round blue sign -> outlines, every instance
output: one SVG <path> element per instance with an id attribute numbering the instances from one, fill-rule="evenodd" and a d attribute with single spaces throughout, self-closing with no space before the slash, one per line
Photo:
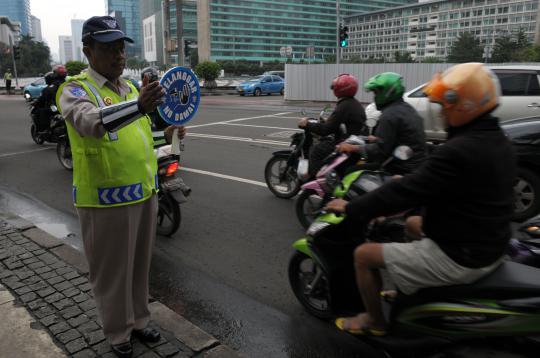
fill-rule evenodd
<path id="1" fill-rule="evenodd" d="M 174 67 L 166 72 L 160 80 L 160 84 L 166 92 L 164 99 L 164 103 L 158 106 L 159 113 L 166 122 L 172 125 L 183 125 L 192 119 L 197 112 L 200 101 L 200 88 L 198 78 L 190 69 L 182 67 Z"/>

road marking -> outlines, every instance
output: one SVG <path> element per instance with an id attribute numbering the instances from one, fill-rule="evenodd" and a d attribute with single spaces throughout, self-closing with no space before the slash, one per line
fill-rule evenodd
<path id="1" fill-rule="evenodd" d="M 265 182 L 261 182 L 242 178 L 228 175 L 220 174 L 218 173 L 201 170 L 191 168 L 181 167 L 180 166 L 180 170 L 191 172 L 199 174 L 207 175 L 220 178 L 225 179 L 236 181 L 238 182 L 250 184 L 258 186 L 265 187 L 267 186 Z"/>
<path id="2" fill-rule="evenodd" d="M 42 148 L 29 151 L 19 152 L 8 153 L 4 154 L 0 154 L 0 158 L 13 156 L 27 154 L 42 151 L 54 149 L 54 147 L 48 147 L 46 148 Z"/>
<path id="3" fill-rule="evenodd" d="M 235 126 L 253 127 L 260 128 L 276 129 L 280 129 L 285 130 L 299 132 L 303 130 L 299 129 L 290 128 L 282 127 L 265 126 L 255 125 L 241 124 L 233 123 L 224 123 L 224 125 Z"/>
<path id="4" fill-rule="evenodd" d="M 203 127 L 215 125 L 231 123 L 235 122 L 248 120 L 253 119 L 266 118 L 276 116 L 284 115 L 293 113 L 295 112 L 282 112 L 284 113 L 271 114 L 259 116 L 242 118 L 235 119 L 227 121 L 223 121 L 210 123 L 197 125 L 187 126 L 188 129 L 193 128 Z"/>
<path id="5" fill-rule="evenodd" d="M 274 115 L 278 118 L 291 119 L 300 119 L 305 117 L 298 117 L 284 116 L 280 116 Z"/>
<path id="6" fill-rule="evenodd" d="M 197 133 L 189 133 L 189 132 L 185 134 L 189 137 L 195 137 L 206 138 L 217 139 L 237 141 L 255 143 L 267 144 L 284 146 L 288 146 L 291 144 L 288 142 L 280 141 L 266 140 L 262 140 L 250 138 L 240 137 L 236 137 L 216 135 Z"/>

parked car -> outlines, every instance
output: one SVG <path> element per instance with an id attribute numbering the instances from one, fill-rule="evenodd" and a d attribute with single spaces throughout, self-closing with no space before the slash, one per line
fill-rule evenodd
<path id="1" fill-rule="evenodd" d="M 246 94 L 252 94 L 255 96 L 259 96 L 262 94 L 267 94 L 278 93 L 283 95 L 284 91 L 284 81 L 281 77 L 273 75 L 263 75 L 248 81 L 243 82 L 238 85 L 236 89 L 240 96 L 244 96 Z"/>
<path id="2" fill-rule="evenodd" d="M 540 211 L 540 115 L 538 116 L 511 120 L 507 121 L 502 124 L 503 129 L 511 140 L 516 151 L 518 163 L 518 169 L 516 181 L 514 188 L 515 196 L 515 206 L 514 219 L 518 221 L 523 221 L 539 213 Z"/>
<path id="3" fill-rule="evenodd" d="M 44 78 L 40 78 L 35 81 L 27 85 L 23 88 L 23 95 L 27 101 L 30 101 L 39 97 L 43 89 L 47 86 L 45 82 Z"/>
<path id="4" fill-rule="evenodd" d="M 499 107 L 494 111 L 494 115 L 502 122 L 517 118 L 521 118 L 540 115 L 540 66 L 488 66 L 498 76 L 501 86 L 502 94 Z M 440 106 L 429 102 L 423 91 L 425 83 L 404 94 L 404 99 L 409 103 L 417 110 L 424 120 L 424 124 L 428 138 L 434 140 L 443 140 L 446 136 L 439 116 L 440 112 Z"/>

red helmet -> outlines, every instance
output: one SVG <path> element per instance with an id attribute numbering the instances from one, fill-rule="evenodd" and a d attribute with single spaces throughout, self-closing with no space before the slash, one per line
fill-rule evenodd
<path id="1" fill-rule="evenodd" d="M 54 79 L 57 80 L 59 79 L 64 80 L 67 74 L 67 72 L 66 68 L 62 65 L 55 65 L 53 69 Z"/>
<path id="2" fill-rule="evenodd" d="M 331 89 L 333 90 L 335 96 L 339 98 L 342 97 L 354 97 L 357 92 L 358 88 L 358 82 L 357 78 L 351 75 L 347 74 L 341 74 L 333 80 L 331 85 Z"/>

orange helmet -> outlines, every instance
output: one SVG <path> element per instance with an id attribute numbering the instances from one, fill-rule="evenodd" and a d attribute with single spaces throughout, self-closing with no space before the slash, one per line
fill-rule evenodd
<path id="1" fill-rule="evenodd" d="M 437 73 L 429 83 L 423 89 L 430 101 L 441 105 L 443 114 L 450 126 L 458 127 L 468 123 L 474 119 L 495 109 L 498 104 L 500 89 L 499 81 L 493 72 L 480 63 L 465 63 L 451 67 L 441 74 Z"/>

